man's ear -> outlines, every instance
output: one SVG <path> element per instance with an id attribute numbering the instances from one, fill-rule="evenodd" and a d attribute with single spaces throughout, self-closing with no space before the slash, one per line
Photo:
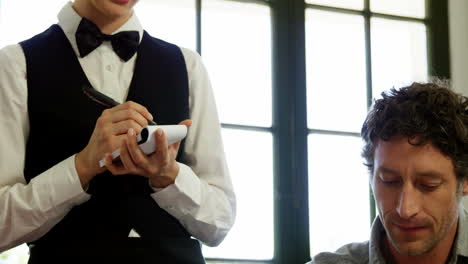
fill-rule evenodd
<path id="1" fill-rule="evenodd" d="M 463 181 L 463 190 L 462 192 L 464 196 L 467 195 L 468 195 L 468 179 L 465 178 Z"/>

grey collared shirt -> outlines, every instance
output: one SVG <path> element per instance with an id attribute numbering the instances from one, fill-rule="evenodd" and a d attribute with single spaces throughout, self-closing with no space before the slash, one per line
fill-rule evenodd
<path id="1" fill-rule="evenodd" d="M 379 264 L 383 264 L 387 263 L 383 256 L 379 247 L 381 240 L 385 233 L 385 230 L 379 217 L 376 217 L 371 230 L 371 237 L 369 241 L 358 243 L 351 243 L 343 246 L 335 252 L 324 252 L 316 255 L 309 264 L 362 264 L 366 263 Z M 456 241 L 452 250 L 451 256 L 447 264 L 457 264 L 468 263 L 468 220 L 467 213 L 461 205 L 459 212 L 458 228 L 457 232 Z"/>

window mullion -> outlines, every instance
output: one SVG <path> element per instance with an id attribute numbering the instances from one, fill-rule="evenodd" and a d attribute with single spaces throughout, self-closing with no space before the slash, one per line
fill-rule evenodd
<path id="1" fill-rule="evenodd" d="M 273 52 L 273 115 L 274 149 L 275 225 L 275 263 L 303 263 L 310 259 L 310 254 L 308 224 L 308 195 L 307 172 L 307 135 L 305 67 L 305 4 L 303 0 L 276 0 L 272 4 Z"/>
<path id="2" fill-rule="evenodd" d="M 426 24 L 427 28 L 428 64 L 428 76 L 436 76 L 442 78 L 451 78 L 450 65 L 449 38 L 448 9 L 448 1 L 430 0 L 426 0 L 426 15 L 428 23 Z"/>
<path id="3" fill-rule="evenodd" d="M 202 44 L 202 40 L 201 42 L 202 36 L 202 28 L 201 30 L 202 24 L 202 5 L 201 1 L 203 0 L 195 0 L 196 11 L 196 24 L 195 22 L 196 28 L 196 50 L 201 56 Z"/>
<path id="4" fill-rule="evenodd" d="M 364 12 L 365 28 L 365 34 L 366 64 L 366 70 L 367 88 L 366 86 L 367 94 L 367 108 L 369 109 L 372 104 L 373 93 L 372 74 L 372 58 L 371 35 L 371 19 L 370 4 L 370 0 L 365 0 Z M 369 191 L 370 213 L 370 223 L 371 225 L 376 215 L 376 208 L 375 201 L 372 190 L 369 184 Z"/>

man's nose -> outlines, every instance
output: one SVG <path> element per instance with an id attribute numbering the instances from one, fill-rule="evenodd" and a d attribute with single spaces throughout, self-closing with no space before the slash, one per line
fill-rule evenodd
<path id="1" fill-rule="evenodd" d="M 419 196 L 417 191 L 414 187 L 409 184 L 405 186 L 404 185 L 400 193 L 398 200 L 397 209 L 396 207 L 397 212 L 401 218 L 406 219 L 413 217 L 419 213 L 421 207 L 420 202 Z"/>

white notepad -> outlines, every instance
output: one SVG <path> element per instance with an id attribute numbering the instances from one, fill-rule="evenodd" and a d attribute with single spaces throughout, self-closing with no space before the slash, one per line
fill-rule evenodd
<path id="1" fill-rule="evenodd" d="M 154 134 L 157 129 L 162 129 L 166 136 L 168 145 L 175 143 L 185 138 L 187 134 L 187 127 L 184 125 L 150 125 L 143 128 L 141 132 L 137 137 L 138 144 L 143 153 L 149 155 L 155 152 L 156 148 L 156 143 Z M 115 159 L 120 156 L 120 148 L 112 153 L 112 158 Z M 101 168 L 105 166 L 105 160 L 103 159 L 98 162 Z"/>

